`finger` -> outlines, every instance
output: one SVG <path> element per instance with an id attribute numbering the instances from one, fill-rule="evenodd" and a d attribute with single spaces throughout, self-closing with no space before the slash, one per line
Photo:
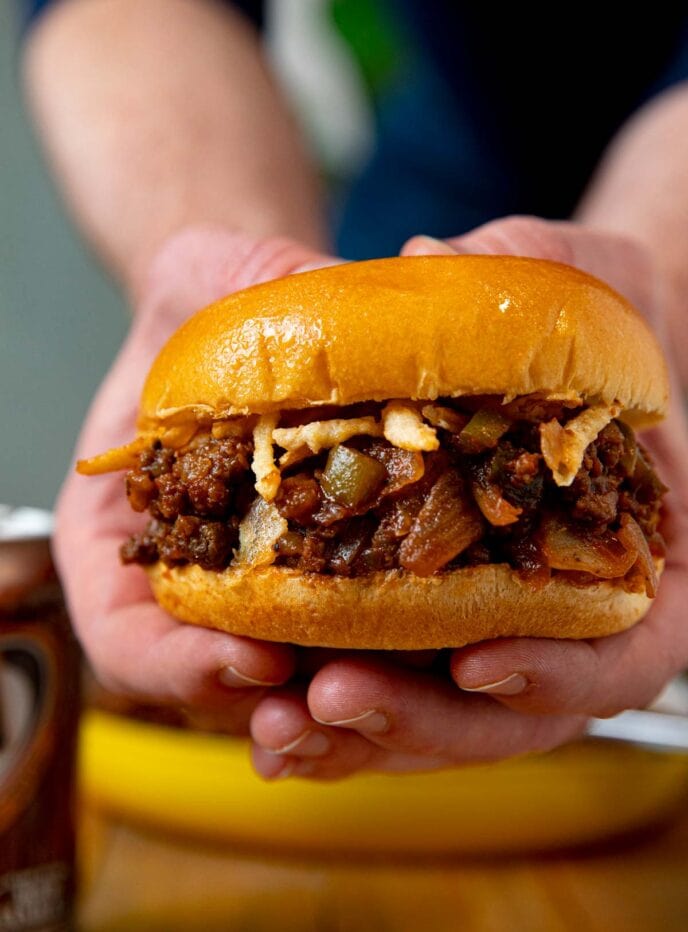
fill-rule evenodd
<path id="1" fill-rule="evenodd" d="M 495 220 L 480 226 L 463 235 L 439 241 L 423 236 L 410 238 L 402 248 L 402 255 L 450 254 L 450 250 L 458 254 L 519 255 L 574 264 L 575 252 L 568 231 L 573 225 L 559 224 L 535 217 L 513 216 Z"/>
<path id="2" fill-rule="evenodd" d="M 667 678 L 688 660 L 688 652 L 676 630 L 685 626 L 673 603 L 679 606 L 685 571 L 679 565 L 669 566 L 663 579 L 660 598 L 650 617 L 630 632 L 597 642 L 561 642 L 541 640 L 514 640 L 487 643 L 464 649 L 453 656 L 452 671 L 459 686 L 492 694 L 510 707 L 533 712 L 578 712 L 607 715 L 633 705 L 645 704 L 658 692 Z M 437 244 L 425 237 L 416 237 L 403 247 L 406 254 L 446 253 L 449 247 L 457 252 L 521 254 L 571 263 L 599 275 L 615 285 L 649 314 L 658 306 L 655 277 L 641 248 L 632 241 L 568 224 L 546 222 L 536 218 L 514 217 L 492 222 L 464 236 Z M 686 457 L 684 420 L 678 406 L 674 402 L 669 424 L 649 439 L 662 465 L 661 472 L 676 491 L 666 499 L 669 513 L 679 514 L 686 498 L 683 468 Z M 670 554 L 688 551 L 688 539 L 675 534 L 669 542 Z"/>
<path id="3" fill-rule="evenodd" d="M 293 273 L 337 263 L 342 260 L 312 250 L 293 240 L 282 238 L 261 239 L 248 234 L 210 225 L 201 225 L 186 228 L 166 241 L 153 259 L 134 296 L 134 301 L 145 315 L 151 311 L 159 318 L 161 312 L 179 323 L 195 311 L 208 305 L 232 292 Z"/>
<path id="4" fill-rule="evenodd" d="M 125 535 L 118 533 L 93 540 L 75 533 L 62 535 L 58 540 L 57 556 L 63 577 L 71 580 L 68 596 L 74 626 L 98 677 L 113 691 L 125 693 L 144 701 L 180 704 L 188 707 L 219 711 L 223 716 L 217 720 L 231 730 L 237 717 L 244 720 L 253 709 L 248 698 L 258 692 L 287 681 L 294 672 L 295 656 L 293 647 L 252 640 L 202 628 L 180 624 L 161 610 L 153 600 L 147 579 L 139 568 L 120 566 L 117 557 L 118 547 Z M 230 719 L 229 704 L 235 706 Z"/>
<path id="5" fill-rule="evenodd" d="M 86 631 L 85 644 L 96 670 L 103 676 L 109 688 L 145 699 L 220 710 L 239 694 L 269 688 L 287 681 L 293 670 L 293 651 L 289 646 L 256 641 L 196 626 L 179 624 L 164 613 L 145 593 L 142 599 L 100 613 Z"/>
<path id="6" fill-rule="evenodd" d="M 292 750 L 274 750 L 254 741 L 251 750 L 253 765 L 257 772 L 267 780 L 280 780 L 289 777 L 304 777 L 310 780 L 340 780 L 358 773 L 372 772 L 381 773 L 416 773 L 439 769 L 449 765 L 445 758 L 431 758 L 417 754 L 398 754 L 379 747 L 352 731 L 340 728 L 331 730 L 331 742 L 327 752 L 315 754 L 310 751 L 306 754 L 298 745 Z M 263 702 L 273 701 L 272 695 Z"/>
<path id="7" fill-rule="evenodd" d="M 551 260 L 575 266 L 600 278 L 617 289 L 651 318 L 657 327 L 661 322 L 656 312 L 659 305 L 660 280 L 647 251 L 641 244 L 632 239 L 568 222 L 555 222 L 528 216 L 510 216 L 489 222 L 462 236 L 439 240 L 424 236 L 413 237 L 403 245 L 401 255 L 478 254 L 512 255 Z"/>
<path id="8" fill-rule="evenodd" d="M 248 737 L 250 733 L 250 720 L 256 706 L 260 701 L 265 691 L 254 689 L 243 691 L 235 690 L 220 708 L 208 708 L 201 706 L 174 706 L 174 712 L 181 712 L 185 728 L 204 733 L 229 735 L 233 737 Z M 160 702 L 155 704 L 160 707 Z"/>
<path id="9" fill-rule="evenodd" d="M 338 263 L 338 259 L 316 253 L 289 240 L 280 239 L 260 240 L 245 234 L 195 227 L 171 238 L 156 256 L 149 271 L 143 305 L 133 324 L 129 337 L 97 394 L 78 443 L 78 455 L 89 455 L 130 440 L 135 433 L 136 412 L 146 374 L 165 341 L 191 313 L 232 291 L 293 272 Z"/>
<path id="10" fill-rule="evenodd" d="M 285 755 L 276 755 L 254 743 L 251 750 L 252 763 L 257 772 L 266 779 L 272 780 L 290 777 L 324 781 L 338 780 L 360 773 L 384 773 L 405 774 L 443 769 L 453 765 L 444 758 L 433 759 L 422 755 L 400 754 L 379 748 L 359 736 L 343 732 L 334 740 L 332 751 L 323 758 L 308 758 Z"/>
<path id="11" fill-rule="evenodd" d="M 688 572 L 688 559 L 670 556 L 661 584 L 657 602 L 648 616 L 634 627 L 621 634 L 581 642 L 532 639 L 515 639 L 488 642 L 456 651 L 450 665 L 452 677 L 462 689 L 489 694 L 511 708 L 527 712 L 608 716 L 628 708 L 645 707 L 659 693 L 667 681 L 684 667 L 688 658 L 688 631 L 685 622 L 685 582 Z"/>
<path id="12" fill-rule="evenodd" d="M 86 645 L 95 667 L 105 680 L 105 685 L 117 692 L 123 692 L 141 699 L 218 710 L 225 708 L 229 700 L 286 682 L 293 671 L 292 650 L 284 645 L 274 645 L 195 626 L 180 624 L 169 618 L 155 603 L 145 599 L 118 608 L 100 616 L 89 630 Z"/>
<path id="13" fill-rule="evenodd" d="M 358 736 L 351 735 L 340 737 L 330 754 L 321 759 L 308 758 L 275 754 L 255 743 L 251 746 L 251 757 L 254 768 L 261 777 L 270 780 L 283 779 L 289 777 L 299 777 L 318 780 L 338 780 L 369 769 L 370 760 L 381 753 L 375 747 Z"/>
<path id="14" fill-rule="evenodd" d="M 169 239 L 152 262 L 146 279 L 145 300 L 123 348 L 97 394 L 78 443 L 78 455 L 98 452 L 130 440 L 135 432 L 136 410 L 146 374 L 165 341 L 191 313 L 232 291 L 309 267 L 321 267 L 339 262 L 335 258 L 319 254 L 290 240 L 280 239 L 260 240 L 249 235 L 203 227 L 189 229 Z"/>
<path id="15" fill-rule="evenodd" d="M 523 714 L 504 707 L 487 697 L 461 694 L 450 681 L 436 675 L 399 668 L 391 663 L 342 660 L 326 666 L 314 678 L 308 690 L 308 706 L 313 718 L 320 723 L 356 731 L 378 746 L 396 754 L 417 755 L 450 763 L 493 760 L 528 751 L 549 749 L 580 733 L 584 725 L 584 718 L 574 716 L 540 716 Z"/>
<path id="16" fill-rule="evenodd" d="M 155 605 L 145 573 L 137 567 L 125 567 L 118 561 L 119 546 L 144 518 L 132 513 L 125 498 L 120 476 L 106 476 L 87 479 L 75 476 L 67 482 L 57 508 L 58 532 L 55 541 L 55 555 L 62 576 L 67 584 L 67 594 L 75 627 L 98 675 L 110 688 L 146 699 L 219 708 L 228 703 L 230 689 L 253 690 L 285 682 L 293 673 L 295 661 L 293 647 L 231 636 L 221 632 L 179 624 Z"/>
<path id="17" fill-rule="evenodd" d="M 455 255 L 459 254 L 459 249 L 454 247 L 449 240 L 443 240 L 421 234 L 412 237 L 404 243 L 400 251 L 400 255 L 408 257 L 417 256 L 446 255 Z"/>
<path id="18" fill-rule="evenodd" d="M 127 505 L 121 475 L 109 475 L 97 479 L 69 478 L 57 508 L 57 555 L 78 632 L 100 675 L 118 689 L 144 697 L 210 705 L 227 702 L 227 687 L 253 689 L 284 682 L 293 672 L 294 655 L 292 648 L 258 643 L 217 633 L 179 627 L 155 606 L 144 578 L 136 569 L 123 569 L 118 562 L 119 544 L 144 523 Z M 327 262 L 326 258 L 287 240 L 259 241 L 252 237 L 206 230 L 186 231 L 167 243 L 152 265 L 146 295 L 147 308 L 136 320 L 129 338 L 99 392 L 79 442 L 79 452 L 86 456 L 130 440 L 135 432 L 135 414 L 144 376 L 164 340 L 185 316 L 200 305 L 238 287 L 289 272 L 307 262 Z"/>
<path id="19" fill-rule="evenodd" d="M 308 710 L 303 689 L 299 694 L 290 689 L 274 691 L 259 702 L 251 719 L 251 734 L 253 738 L 252 757 L 254 767 L 261 776 L 271 780 L 289 777 L 305 777 L 318 780 L 334 780 L 367 771 L 403 773 L 432 770 L 447 766 L 447 759 L 390 752 L 379 747 L 354 731 L 343 728 L 327 728 L 314 722 Z"/>
<path id="20" fill-rule="evenodd" d="M 250 725 L 254 745 L 253 760 L 256 770 L 267 779 L 281 778 L 292 775 L 325 778 L 343 777 L 368 767 L 372 759 L 379 753 L 377 748 L 356 733 L 321 726 L 312 719 L 305 698 L 306 686 L 276 690 L 263 698 L 254 711 Z"/>
<path id="21" fill-rule="evenodd" d="M 275 779 L 291 775 L 327 779 L 349 775 L 362 770 L 375 769 L 396 771 L 426 770 L 441 765 L 425 758 L 411 759 L 407 757 L 389 755 L 352 731 L 318 725 L 311 716 L 305 698 L 305 687 L 291 686 L 287 689 L 272 690 L 257 705 L 250 725 L 255 744 L 254 763 L 259 773 L 267 779 Z M 340 650 L 316 648 L 297 653 L 297 676 L 310 680 L 323 666 L 346 655 Z M 435 650 L 386 652 L 386 656 L 401 665 L 426 670 L 438 661 L 439 652 Z M 350 656 L 382 657 L 381 652 L 352 652 Z"/>
<path id="22" fill-rule="evenodd" d="M 68 583 L 68 597 L 75 627 L 98 674 L 111 688 L 143 698 L 193 705 L 219 706 L 228 701 L 228 689 L 255 689 L 285 682 L 292 674 L 295 661 L 293 647 L 235 637 L 216 631 L 179 624 L 159 608 L 153 600 L 145 574 L 138 568 L 120 565 L 117 548 L 133 527 L 128 507 L 119 487 L 109 476 L 86 482 L 76 479 L 68 483 L 58 509 L 60 533 L 56 537 L 56 557 L 62 576 Z M 83 514 L 90 515 L 88 523 L 83 520 Z"/>
<path id="23" fill-rule="evenodd" d="M 626 708 L 644 706 L 654 698 L 669 678 L 688 665 L 688 626 L 685 622 L 686 581 L 688 573 L 688 491 L 684 465 L 688 456 L 688 445 L 681 406 L 674 401 L 668 423 L 650 435 L 652 447 L 661 465 L 661 473 L 672 489 L 666 496 L 666 513 L 662 522 L 662 531 L 667 544 L 667 558 L 656 601 L 647 617 L 628 631 L 614 636 L 579 642 L 538 639 L 509 639 L 478 644 L 455 652 L 450 663 L 451 675 L 461 688 L 485 692 L 512 708 L 539 713 L 582 713 L 600 716 L 614 714 Z"/>

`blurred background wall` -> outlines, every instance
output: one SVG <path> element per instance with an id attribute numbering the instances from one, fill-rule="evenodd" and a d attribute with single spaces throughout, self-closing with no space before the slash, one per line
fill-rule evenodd
<path id="1" fill-rule="evenodd" d="M 117 293 L 82 247 L 64 217 L 48 181 L 23 111 L 19 83 L 19 24 L 14 0 L 0 0 L 0 503 L 51 506 L 68 465 L 78 428 L 91 396 L 118 347 L 127 326 L 126 313 Z"/>

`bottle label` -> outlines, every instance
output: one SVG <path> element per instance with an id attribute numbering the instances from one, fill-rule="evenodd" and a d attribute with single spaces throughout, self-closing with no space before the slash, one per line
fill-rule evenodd
<path id="1" fill-rule="evenodd" d="M 78 703 L 78 655 L 61 608 L 55 607 L 45 616 L 13 621 L 0 617 L 0 932 L 57 927 L 69 914 L 74 891 L 74 832 L 73 789 Z"/>

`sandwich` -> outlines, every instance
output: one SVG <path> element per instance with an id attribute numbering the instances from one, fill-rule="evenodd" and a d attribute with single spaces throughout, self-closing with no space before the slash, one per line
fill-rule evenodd
<path id="1" fill-rule="evenodd" d="M 148 526 L 122 545 L 121 560 L 144 567 L 159 605 L 183 621 L 268 640 L 342 648 L 411 649 L 450 647 L 506 635 L 585 639 L 622 631 L 642 619 L 656 593 L 665 550 L 660 528 L 664 487 L 635 432 L 658 422 L 667 413 L 668 377 L 662 353 L 648 325 L 628 301 L 602 282 L 572 267 L 544 260 L 482 255 L 395 258 L 352 263 L 294 275 L 234 293 L 192 316 L 168 341 L 152 366 L 142 394 L 137 435 L 130 443 L 77 464 L 85 475 L 126 469 L 125 490 L 133 510 L 150 515 Z"/>

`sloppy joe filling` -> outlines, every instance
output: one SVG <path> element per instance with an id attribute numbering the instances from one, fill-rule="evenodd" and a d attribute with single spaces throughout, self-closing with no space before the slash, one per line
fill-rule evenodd
<path id="1" fill-rule="evenodd" d="M 534 587 L 544 585 L 552 574 L 565 574 L 572 583 L 584 586 L 604 579 L 653 596 L 657 585 L 653 558 L 662 557 L 665 548 L 658 528 L 664 487 L 630 428 L 615 417 L 618 411 L 526 396 L 505 404 L 500 396 L 468 396 L 429 403 L 398 402 L 284 412 L 278 417 L 224 419 L 200 431 L 181 447 L 174 448 L 157 439 L 135 454 L 137 464 L 126 473 L 126 491 L 133 510 L 151 514 L 148 527 L 121 547 L 124 563 L 182 565 L 195 563 L 207 570 L 275 564 L 314 574 L 355 577 L 382 570 L 402 570 L 423 577 L 481 564 L 508 564 Z"/>

